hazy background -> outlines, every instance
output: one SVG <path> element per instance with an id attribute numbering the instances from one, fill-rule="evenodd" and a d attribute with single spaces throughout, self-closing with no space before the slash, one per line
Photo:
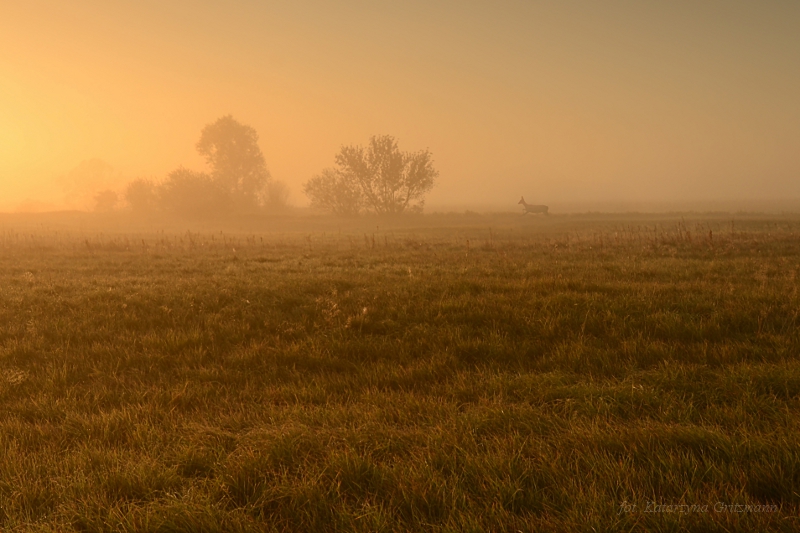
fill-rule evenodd
<path id="1" fill-rule="evenodd" d="M 194 1 L 31 0 L 0 2 L 0 210 L 81 208 L 98 189 L 120 187 L 135 176 L 160 178 L 179 166 L 205 168 L 194 147 L 202 127 L 227 114 L 257 129 L 272 177 L 290 184 L 294 205 L 306 205 L 301 184 L 328 165 L 342 144 L 364 144 L 372 134 L 394 134 L 403 150 L 430 149 L 441 175 L 427 202 L 429 206 L 481 206 L 514 209 L 521 193 L 529 201 L 577 209 L 590 205 L 606 209 L 655 208 L 686 202 L 688 207 L 792 205 L 800 196 L 800 1 L 569 1 L 547 2 L 408 1 L 392 3 L 360 1 Z"/>

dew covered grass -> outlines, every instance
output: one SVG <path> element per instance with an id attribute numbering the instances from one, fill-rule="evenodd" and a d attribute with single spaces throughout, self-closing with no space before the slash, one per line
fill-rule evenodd
<path id="1" fill-rule="evenodd" d="M 636 217 L 462 217 L 427 217 L 416 227 L 390 224 L 297 232 L 96 232 L 17 228 L 5 220 L 0 241 L 0 527 L 5 531 L 636 531 L 792 531 L 800 527 L 800 295 L 800 220 L 790 217 Z M 773 510 L 736 512 L 720 504 Z"/>

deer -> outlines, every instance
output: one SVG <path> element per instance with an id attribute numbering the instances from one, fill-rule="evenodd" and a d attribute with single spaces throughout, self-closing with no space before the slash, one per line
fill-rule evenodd
<path id="1" fill-rule="evenodd" d="M 523 196 L 518 203 L 519 204 L 523 205 L 523 215 L 530 213 L 538 214 L 539 213 L 546 215 L 548 215 L 548 206 L 542 205 L 533 205 L 526 203 Z"/>

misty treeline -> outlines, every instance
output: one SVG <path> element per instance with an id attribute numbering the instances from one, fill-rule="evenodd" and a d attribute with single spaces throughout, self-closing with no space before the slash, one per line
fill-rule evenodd
<path id="1" fill-rule="evenodd" d="M 239 123 L 229 114 L 204 127 L 195 148 L 206 160 L 210 171 L 200 172 L 182 167 L 170 172 L 162 182 L 140 178 L 129 183 L 124 193 L 125 199 L 132 211 L 142 213 L 161 211 L 189 217 L 231 213 L 251 213 L 282 208 L 287 205 L 289 191 L 284 182 L 272 180 L 258 142 L 258 135 L 252 127 Z M 438 174 L 429 151 L 401 152 L 396 139 L 390 135 L 372 136 L 367 146 L 342 146 L 334 160 L 335 166 L 325 169 L 305 184 L 304 191 L 311 201 L 311 206 L 339 215 L 356 215 L 367 212 L 383 215 L 422 211 L 425 194 L 431 190 Z M 112 191 L 103 191 L 95 197 L 96 209 L 102 211 L 111 210 L 118 199 Z"/>
<path id="2" fill-rule="evenodd" d="M 431 190 L 438 173 L 433 166 L 432 154 L 427 150 L 415 152 L 400 152 L 395 138 L 389 135 L 372 136 L 367 147 L 355 146 L 343 146 L 335 157 L 335 166 L 325 169 L 305 184 L 304 191 L 311 201 L 311 205 L 339 215 L 356 215 L 362 212 L 372 212 L 378 214 L 399 214 L 407 211 L 421 212 L 424 204 L 424 195 Z"/>
<path id="3" fill-rule="evenodd" d="M 184 216 L 205 216 L 217 214 L 257 212 L 265 209 L 286 207 L 289 191 L 283 182 L 273 180 L 267 168 L 264 156 L 258 145 L 258 135 L 254 128 L 240 123 L 229 114 L 204 127 L 196 146 L 197 150 L 205 159 L 210 170 L 206 173 L 181 167 L 171 172 L 160 182 L 143 178 L 136 179 L 129 183 L 124 193 L 126 202 L 134 212 L 144 213 L 162 211 Z M 99 194 L 96 198 L 98 207 L 109 202 L 111 198 L 100 198 Z"/>

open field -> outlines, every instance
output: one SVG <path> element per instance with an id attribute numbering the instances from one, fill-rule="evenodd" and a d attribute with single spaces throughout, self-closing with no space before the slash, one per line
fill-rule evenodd
<path id="1" fill-rule="evenodd" d="M 112 231 L 100 218 L 7 217 L 0 220 L 0 529 L 7 531 L 637 531 L 796 531 L 800 524 L 800 218 L 788 216 L 599 216 L 441 215 L 386 221 L 293 220 L 258 230 L 192 231 L 142 224 Z"/>

